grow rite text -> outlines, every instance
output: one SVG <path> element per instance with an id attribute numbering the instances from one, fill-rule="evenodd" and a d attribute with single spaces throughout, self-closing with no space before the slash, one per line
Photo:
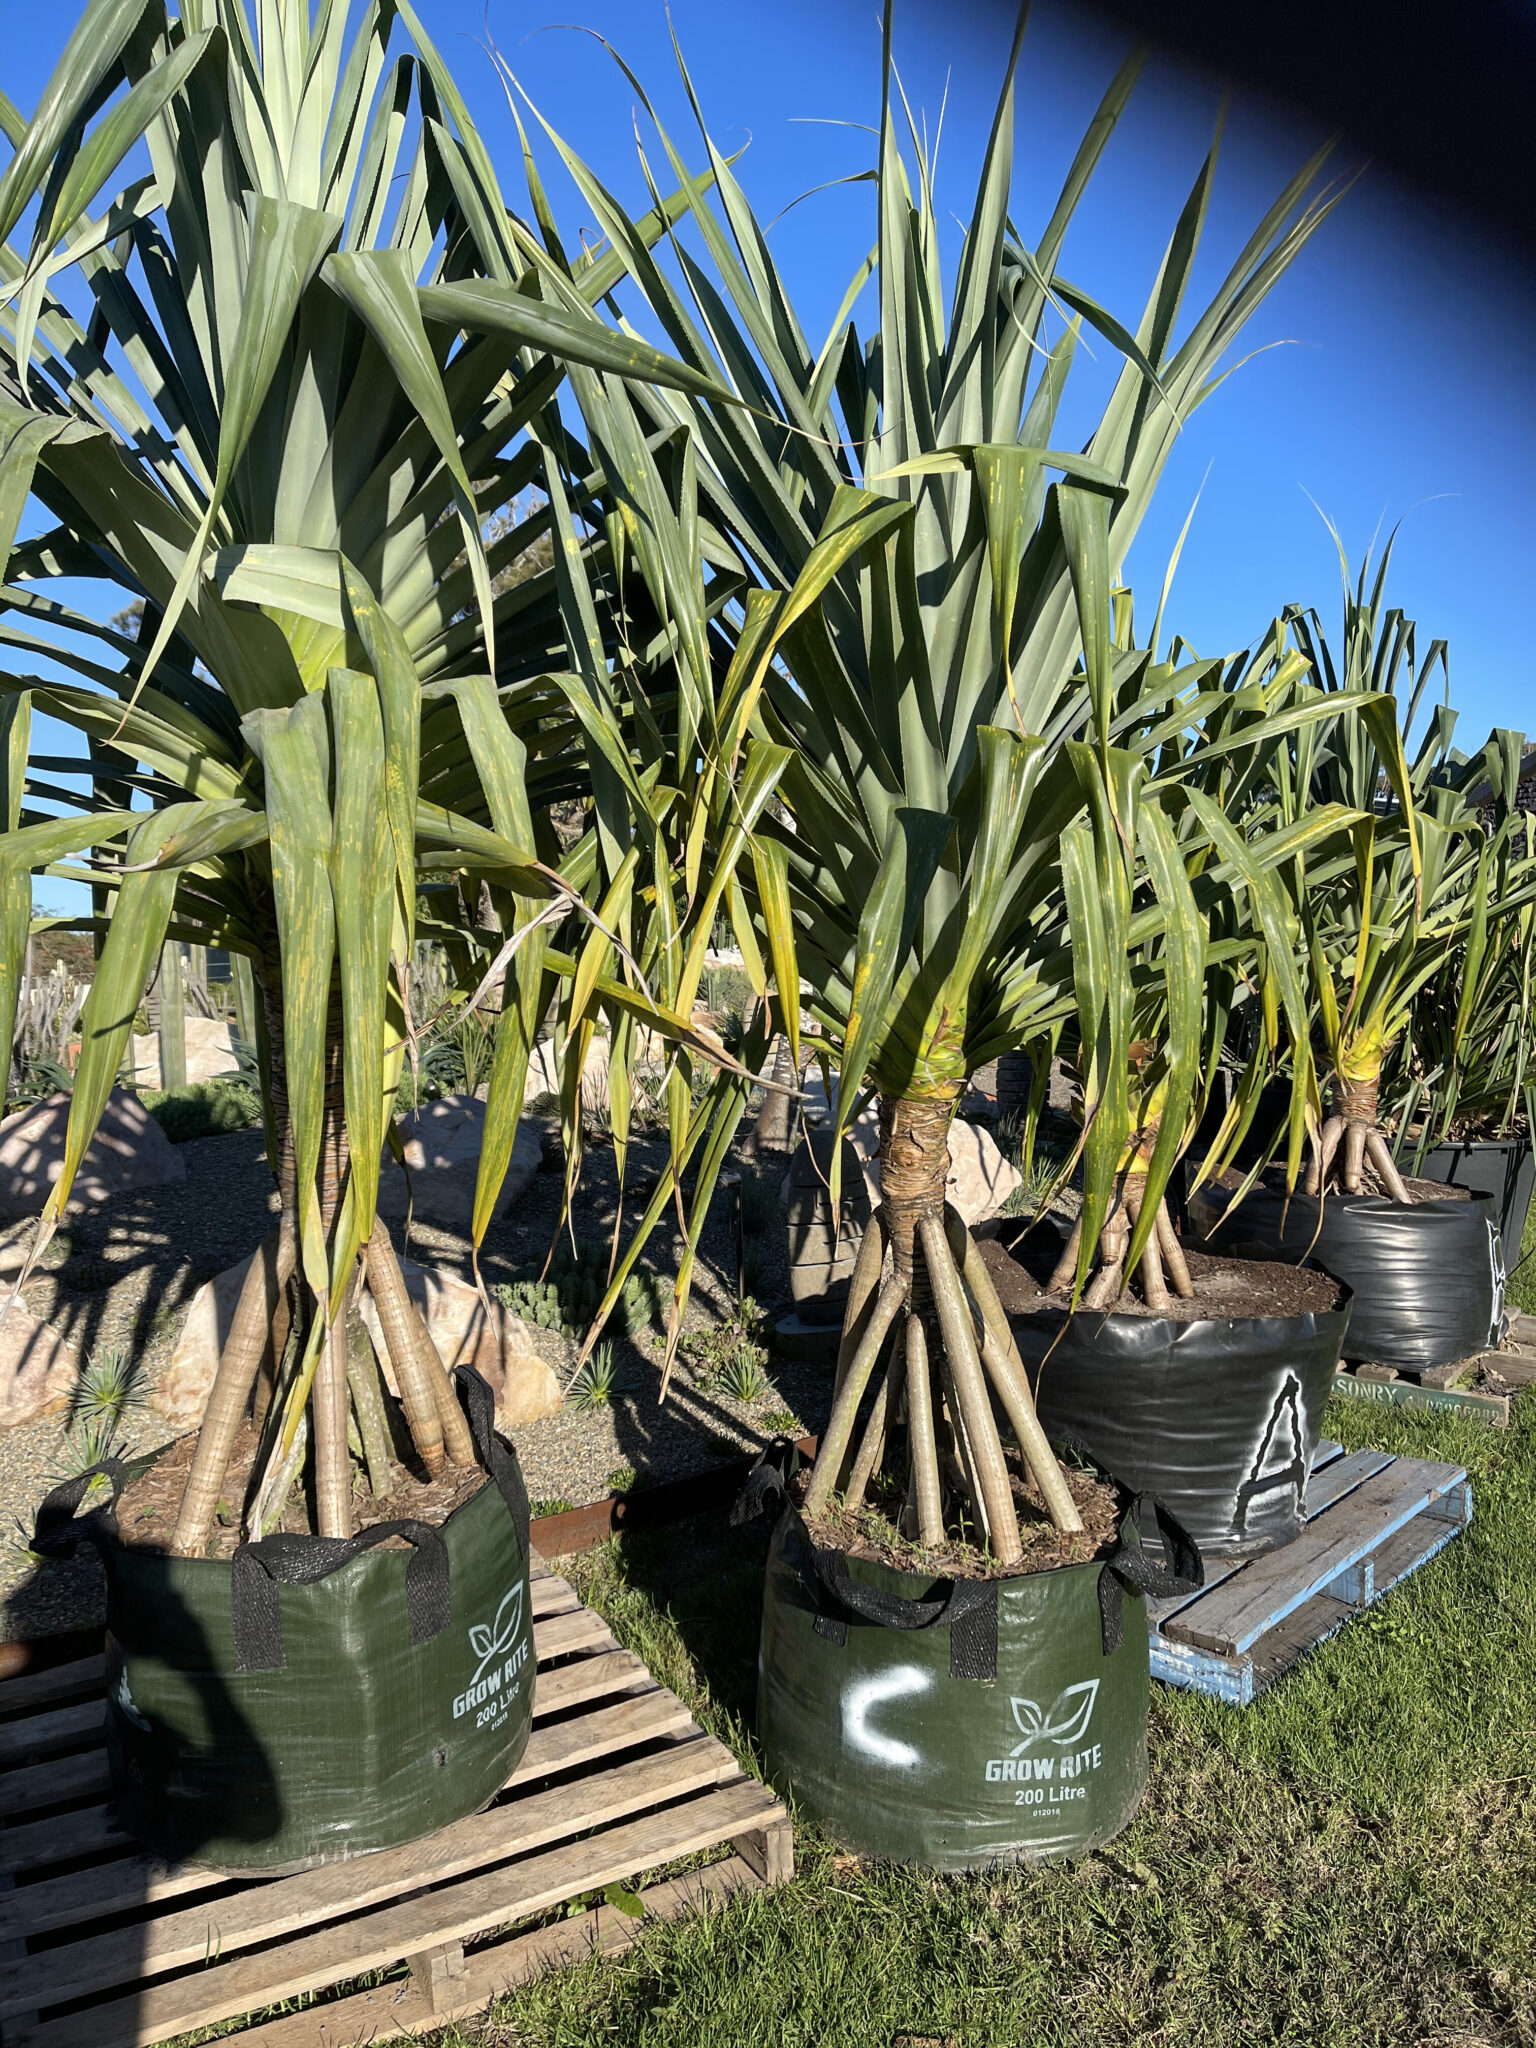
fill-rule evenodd
<path id="1" fill-rule="evenodd" d="M 1099 1768 L 1102 1761 L 1102 1746 L 1096 1743 L 1073 1754 L 1056 1757 L 991 1758 L 986 1765 L 987 1782 L 1028 1782 L 1069 1781 Z"/>
<path id="2" fill-rule="evenodd" d="M 503 1664 L 488 1672 L 462 1693 L 456 1696 L 453 1702 L 453 1718 L 457 1720 L 468 1711 L 485 1703 L 503 1690 L 512 1691 L 518 1674 L 528 1658 L 529 1644 L 526 1638 Z"/>

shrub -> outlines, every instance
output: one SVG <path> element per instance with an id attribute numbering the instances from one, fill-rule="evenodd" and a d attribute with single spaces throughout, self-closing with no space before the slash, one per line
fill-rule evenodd
<path id="1" fill-rule="evenodd" d="M 214 1079 L 164 1091 L 142 1091 L 142 1101 L 173 1144 L 251 1128 L 262 1121 L 259 1095 L 242 1078 Z"/>

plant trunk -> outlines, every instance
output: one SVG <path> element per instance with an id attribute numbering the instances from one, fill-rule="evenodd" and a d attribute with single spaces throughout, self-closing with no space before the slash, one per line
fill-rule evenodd
<path id="1" fill-rule="evenodd" d="M 291 1320 L 290 1289 L 298 1264 L 298 1189 L 292 1127 L 288 1108 L 280 995 L 270 981 L 263 987 L 273 1119 L 279 1135 L 280 1224 L 253 1259 L 213 1383 L 172 1542 L 173 1554 L 198 1557 L 206 1549 L 234 1443 L 255 1387 L 257 1427 L 264 1430 L 271 1401 L 282 1398 L 282 1363 Z M 302 1433 L 313 1446 L 317 1530 L 324 1535 L 350 1534 L 354 1525 L 347 1417 L 355 1409 L 364 1461 L 375 1493 L 388 1493 L 394 1484 L 383 1390 L 351 1354 L 345 1314 L 325 1337 L 310 1394 L 312 1425 Z M 445 1446 L 456 1463 L 475 1462 L 469 1431 L 430 1337 L 408 1298 L 384 1223 L 378 1220 L 370 1245 L 369 1270 L 415 1447 L 430 1478 L 442 1468 Z M 330 1235 L 344 1194 L 350 1163 L 344 1110 L 339 1005 L 333 998 L 317 1190 L 323 1228 Z M 267 1527 L 278 1517 L 299 1468 L 291 1445 L 279 1471 L 271 1465 L 278 1446 L 270 1443 L 264 1468 L 253 1473 L 247 1511 L 262 1500 L 261 1519 Z"/>
<path id="2" fill-rule="evenodd" d="M 742 1157 L 756 1160 L 764 1149 L 783 1151 L 790 1149 L 797 1105 L 794 1095 L 783 1091 L 799 1086 L 799 1081 L 787 1036 L 781 1032 L 774 1037 L 771 1078 L 781 1086 L 766 1091 L 761 1110 L 742 1148 Z"/>
<path id="3" fill-rule="evenodd" d="M 1334 1185 L 1348 1195 L 1370 1193 L 1364 1177 L 1368 1165 L 1388 1198 L 1410 1205 L 1413 1199 L 1403 1180 L 1379 1122 L 1379 1077 L 1371 1076 L 1352 1080 L 1335 1073 L 1333 1084 L 1335 1111 L 1321 1129 L 1305 1184 L 1306 1193 L 1317 1198 Z"/>
<path id="4" fill-rule="evenodd" d="M 159 979 L 159 1046 L 162 1089 L 183 1088 L 187 1083 L 185 1044 L 185 996 L 182 955 L 179 941 L 168 940 L 163 947 Z"/>
<path id="5" fill-rule="evenodd" d="M 906 1504 L 899 1519 L 926 1545 L 941 1545 L 945 1532 L 944 1472 L 951 1472 L 958 1506 L 1004 1566 L 1020 1563 L 1023 1550 L 1011 1480 L 992 1400 L 995 1390 L 1057 1528 L 1082 1529 L 1074 1501 L 1036 1419 L 1026 1377 L 1000 1304 L 965 1228 L 945 1202 L 952 1100 L 886 1097 L 881 1104 L 882 1199 L 860 1253 L 850 1288 L 833 1407 L 804 1503 L 808 1519 L 825 1514 L 841 1486 L 845 1511 L 858 1511 L 872 1477 L 901 1442 L 906 1462 Z M 891 1351 L 845 1482 L 844 1474 L 863 1399 L 888 1344 Z M 888 1249 L 890 1275 L 880 1278 Z"/>

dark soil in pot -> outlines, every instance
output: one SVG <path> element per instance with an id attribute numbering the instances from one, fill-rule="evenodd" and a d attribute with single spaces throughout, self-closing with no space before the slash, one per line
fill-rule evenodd
<path id="1" fill-rule="evenodd" d="M 126 1547 L 165 1554 L 198 1440 L 195 1432 L 173 1442 L 123 1490 L 117 1508 L 118 1537 Z M 488 1483 L 488 1474 L 477 1466 L 467 1468 L 446 1464 L 438 1478 L 428 1483 L 398 1463 L 393 1468 L 393 1491 L 380 1497 L 360 1485 L 353 1493 L 353 1518 L 358 1531 L 405 1517 L 437 1527 Z M 238 1505 L 244 1498 L 261 1439 L 249 1420 L 242 1422 L 226 1477 L 226 1494 L 205 1558 L 231 1559 L 240 1541 Z M 314 1533 L 310 1504 L 303 1489 L 295 1489 L 274 1531 L 306 1536 Z M 404 1538 L 394 1538 L 392 1544 L 404 1548 Z"/>
<path id="2" fill-rule="evenodd" d="M 1053 1230 L 1026 1231 L 1012 1249 L 996 1240 L 984 1254 L 1034 1382 L 1040 1418 L 1053 1438 L 1075 1438 L 1129 1486 L 1162 1497 L 1207 1555 L 1247 1556 L 1293 1541 L 1304 1521 L 1306 1487 L 1349 1315 L 1346 1290 L 1325 1273 L 1274 1263 L 1188 1254 L 1194 1299 L 1174 1301 L 1172 1314 L 1154 1313 L 1129 1294 L 1113 1312 L 1077 1310 L 1045 1287 L 1060 1246 Z"/>
<path id="3" fill-rule="evenodd" d="M 1299 1191 L 1286 1199 L 1282 1176 L 1272 1170 L 1228 1219 L 1225 1212 L 1234 1188 L 1220 1185 L 1201 1190 L 1190 1202 L 1190 1225 L 1228 1253 L 1300 1261 L 1324 1270 L 1350 1289 L 1353 1303 L 1343 1354 L 1352 1361 L 1379 1363 L 1411 1374 L 1468 1359 L 1501 1341 L 1505 1275 L 1502 1236 L 1494 1200 L 1487 1192 L 1415 1179 L 1406 1183 L 1415 1200 L 1405 1204 L 1374 1195 L 1331 1194 L 1321 1203 Z"/>
<path id="4" fill-rule="evenodd" d="M 1065 1476 L 1085 1526 L 1082 1534 L 1066 1534 L 1055 1530 L 1016 1446 L 1003 1447 L 1025 1550 L 1022 1565 L 1004 1568 L 982 1549 L 958 1541 L 925 1549 L 898 1529 L 906 1491 L 883 1473 L 875 1475 L 865 1506 L 849 1514 L 836 1496 L 826 1514 L 806 1525 L 814 1543 L 840 1550 L 849 1557 L 880 1563 L 900 1573 L 986 1581 L 1047 1571 L 1092 1560 L 1116 1542 L 1120 1519 L 1119 1490 L 1089 1470 L 1066 1466 Z M 797 1506 L 804 1495 L 804 1476 L 789 1488 Z"/>
<path id="5" fill-rule="evenodd" d="M 1186 1322 L 1215 1318 L 1242 1319 L 1297 1316 L 1327 1312 L 1340 1306 L 1340 1288 L 1329 1276 L 1304 1268 L 1226 1255 L 1208 1255 L 1185 1250 L 1194 1290 L 1193 1299 L 1172 1296 L 1168 1311 L 1149 1309 L 1134 1292 L 1126 1292 L 1112 1314 Z M 1060 1252 L 1060 1240 L 1053 1230 L 1031 1230 L 1010 1244 L 1004 1237 L 982 1242 L 981 1251 L 1001 1300 L 1011 1316 L 1069 1310 L 1068 1293 L 1051 1293 L 1045 1284 Z"/>

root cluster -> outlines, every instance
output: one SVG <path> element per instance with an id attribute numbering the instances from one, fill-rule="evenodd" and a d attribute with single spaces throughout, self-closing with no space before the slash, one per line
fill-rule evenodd
<path id="1" fill-rule="evenodd" d="M 953 1209 L 928 1206 L 919 1213 L 909 1239 L 898 1186 L 897 1208 L 886 1197 L 867 1231 L 851 1283 L 832 1412 L 804 1504 L 808 1519 L 816 1519 L 840 1488 L 845 1509 L 856 1512 L 898 1426 L 904 1425 L 908 1474 L 902 1530 L 930 1548 L 943 1546 L 948 1516 L 964 1516 L 1001 1564 L 1020 1562 L 1023 1546 L 993 1398 L 999 1403 L 1057 1530 L 1080 1532 L 1081 1516 L 1037 1418 L 1024 1367 L 1000 1302 L 973 1239 Z M 884 1369 L 856 1444 L 855 1431 L 866 1390 L 882 1362 Z"/>
<path id="2" fill-rule="evenodd" d="M 276 1524 L 312 1450 L 318 1534 L 345 1537 L 355 1533 L 350 1443 L 355 1437 L 374 1495 L 385 1498 L 397 1484 L 396 1444 L 408 1442 L 429 1480 L 437 1477 L 446 1462 L 467 1467 L 477 1463 L 469 1430 L 441 1358 L 405 1284 L 385 1223 L 376 1222 L 346 1306 L 324 1333 L 309 1403 L 285 1452 L 279 1438 L 287 1380 L 302 1353 L 295 1233 L 287 1215 L 251 1261 L 215 1377 L 171 1543 L 173 1554 L 199 1557 L 206 1548 L 241 1422 L 250 1412 L 263 1439 L 242 1517 L 248 1535 L 257 1538 Z M 396 1412 L 359 1312 L 363 1288 L 371 1295 L 400 1397 Z"/>

